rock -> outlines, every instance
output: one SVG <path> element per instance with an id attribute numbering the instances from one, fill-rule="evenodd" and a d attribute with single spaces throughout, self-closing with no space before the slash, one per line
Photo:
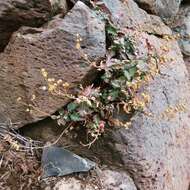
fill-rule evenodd
<path id="1" fill-rule="evenodd" d="M 71 190 L 97 190 L 95 189 L 99 190 L 99 188 L 97 184 L 92 184 L 88 182 L 87 183 L 82 181 L 75 178 L 70 178 L 68 179 L 64 179 L 55 184 L 55 187 L 54 185 L 53 190 L 64 190 L 62 189 Z"/>
<path id="2" fill-rule="evenodd" d="M 1 68 L 0 73 L 0 90 L 1 94 L 0 101 L 0 106 L 3 110 L 3 114 L 12 120 L 12 122 L 19 122 L 19 126 L 33 122 L 48 116 L 41 112 L 33 110 L 33 112 L 26 112 L 28 105 L 23 105 L 17 102 L 17 98 L 21 97 L 23 102 L 27 104 L 32 104 L 31 100 L 32 94 L 36 95 L 35 103 L 33 105 L 38 109 L 52 114 L 68 102 L 68 98 L 62 98 L 58 96 L 53 96 L 47 91 L 40 90 L 46 83 L 40 72 L 42 68 L 46 69 L 49 77 L 53 77 L 57 80 L 60 79 L 70 84 L 71 90 L 67 93 L 72 93 L 75 87 L 81 83 L 90 82 L 96 75 L 91 72 L 92 68 L 86 61 L 83 56 L 76 48 L 76 35 L 79 34 L 83 40 L 81 43 L 81 47 L 84 53 L 93 61 L 105 56 L 105 31 L 104 23 L 94 16 L 94 13 L 85 5 L 81 2 L 78 2 L 71 11 L 64 19 L 57 17 L 47 25 L 41 28 L 32 28 L 24 27 L 14 34 L 9 44 L 3 53 L 0 54 L 0 64 Z"/>
<path id="3" fill-rule="evenodd" d="M 87 180 L 83 181 L 72 177 L 68 179 L 63 179 L 56 183 L 53 189 L 54 190 L 63 190 L 61 189 L 70 190 L 114 190 L 137 190 L 132 180 L 127 174 L 122 171 L 106 170 L 102 170 L 104 171 L 100 171 L 99 178 L 99 182 L 101 179 L 101 183 L 95 182 L 91 182 L 90 180 L 86 181 Z"/>
<path id="4" fill-rule="evenodd" d="M 170 34 L 172 33 L 170 29 L 165 25 L 159 17 L 152 15 L 148 15 L 144 10 L 140 9 L 139 8 L 136 3 L 132 0 L 127 0 L 129 1 L 124 2 L 125 6 L 118 0 L 115 1 L 111 0 L 102 0 L 102 1 L 107 9 L 107 11 L 112 13 L 112 20 L 114 24 L 115 25 L 123 30 L 123 28 L 127 27 L 131 29 L 132 30 L 137 30 L 150 33 L 157 35 L 163 35 Z"/>
<path id="5" fill-rule="evenodd" d="M 24 25 L 27 26 L 32 26 L 37 27 L 43 24 L 48 21 L 51 16 L 56 13 L 61 12 L 66 13 L 68 10 L 67 4 L 66 0 L 42 0 L 44 1 L 38 0 L 17 0 L 13 1 L 9 0 L 0 0 L 0 42 L 1 40 L 0 47 L 0 51 L 2 51 L 7 44 L 12 33 L 18 29 L 19 27 Z"/>
<path id="6" fill-rule="evenodd" d="M 85 188 L 84 186 L 86 185 L 80 184 L 82 183 L 78 180 L 74 178 L 69 178 L 68 180 L 64 180 L 63 178 L 63 180 L 58 182 L 53 189 L 56 190 L 61 190 L 63 189 L 72 190 L 76 189 L 74 190 L 83 190 L 81 189 L 87 190 L 91 190 L 95 189 L 94 185 L 89 187 L 88 185 L 86 189 L 83 188 Z M 97 186 L 96 187 L 97 189 Z"/>
<path id="7" fill-rule="evenodd" d="M 87 159 L 85 159 L 65 149 L 60 147 L 51 146 L 43 149 L 42 161 L 43 173 L 43 178 L 51 177 L 56 176 L 64 176 L 75 173 L 83 172 L 87 172 L 91 169 L 95 167 L 96 165 L 95 163 Z"/>
<path id="8" fill-rule="evenodd" d="M 148 11 L 164 18 L 166 18 L 171 17 L 176 15 L 178 11 L 180 6 L 181 0 L 135 0 L 140 6 L 142 8 Z"/>
<path id="9" fill-rule="evenodd" d="M 190 74 L 190 57 L 188 56 L 186 57 L 184 57 L 184 60 L 188 71 Z M 189 74 L 189 78 L 190 80 L 190 76 Z"/>
<path id="10" fill-rule="evenodd" d="M 107 170 L 109 169 L 105 170 L 103 170 L 101 174 L 101 179 L 103 183 L 104 189 L 107 190 L 113 189 L 114 190 L 137 190 L 137 189 L 133 181 L 126 173 L 127 172 L 119 171 Z"/>
<path id="11" fill-rule="evenodd" d="M 151 102 L 147 107 L 144 113 L 139 113 L 133 116 L 132 121 L 132 126 L 128 129 L 116 127 L 111 134 L 108 134 L 107 142 L 115 154 L 120 155 L 121 163 L 125 169 L 130 175 L 138 189 L 143 190 L 152 190 L 156 189 L 163 190 L 187 190 L 189 186 L 190 168 L 190 143 L 188 139 L 190 138 L 190 127 L 189 106 L 190 93 L 188 75 L 182 56 L 181 52 L 176 40 L 171 35 L 171 30 L 165 26 L 161 26 L 160 31 L 168 31 L 168 35 L 158 35 L 156 32 L 152 33 L 152 29 L 160 24 L 156 17 L 150 17 L 142 11 L 131 1 L 127 1 L 125 6 L 111 6 L 121 3 L 118 1 L 104 0 L 106 6 L 109 11 L 112 18 L 133 40 L 136 48 L 137 57 L 145 58 L 149 53 L 156 54 L 159 60 L 158 67 L 160 71 L 148 84 L 140 90 L 149 94 L 151 98 Z M 152 19 L 150 26 L 143 30 L 139 30 L 135 27 L 138 22 L 140 27 L 145 25 L 147 19 Z M 127 115 L 119 115 L 123 122 L 129 119 Z M 117 23 L 115 17 L 119 13 L 123 16 L 117 17 Z M 126 22 L 127 15 L 129 19 Z"/>
<path id="12" fill-rule="evenodd" d="M 91 6 L 91 4 L 90 0 L 80 0 L 82 2 L 89 6 Z M 70 0 L 73 4 L 77 3 L 77 1 L 80 1 L 78 0 Z"/>
<path id="13" fill-rule="evenodd" d="M 180 35 L 179 44 L 184 55 L 189 56 L 190 56 L 190 6 L 184 6 L 182 7 L 181 7 L 179 12 L 178 15 L 175 16 L 169 24 L 171 28 L 172 28 L 175 33 Z"/>

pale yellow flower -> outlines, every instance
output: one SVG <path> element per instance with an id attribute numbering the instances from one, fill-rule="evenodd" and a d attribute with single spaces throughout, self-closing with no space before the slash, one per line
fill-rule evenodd
<path id="1" fill-rule="evenodd" d="M 31 100 L 32 101 L 34 101 L 36 98 L 35 94 L 33 94 Z"/>
<path id="2" fill-rule="evenodd" d="M 19 97 L 17 98 L 17 102 L 19 102 L 23 99 L 20 97 Z"/>
<path id="3" fill-rule="evenodd" d="M 67 82 L 66 82 L 61 85 L 65 88 L 67 88 L 71 85 Z"/>
<path id="4" fill-rule="evenodd" d="M 42 67 L 41 72 L 43 77 L 46 78 L 47 78 L 48 74 L 46 70 L 43 68 Z"/>

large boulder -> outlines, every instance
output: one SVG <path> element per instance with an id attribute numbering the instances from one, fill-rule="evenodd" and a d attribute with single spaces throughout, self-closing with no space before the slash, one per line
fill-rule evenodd
<path id="1" fill-rule="evenodd" d="M 179 8 L 181 1 L 182 0 L 135 0 L 142 8 L 148 11 L 164 18 L 166 18 L 171 17 L 176 15 L 179 9 Z"/>
<path id="2" fill-rule="evenodd" d="M 179 36 L 179 44 L 184 55 L 189 56 L 190 56 L 190 6 L 188 5 L 186 6 L 182 6 L 180 9 L 178 14 L 168 23 L 171 28 L 173 29 L 174 33 L 178 34 Z"/>
<path id="3" fill-rule="evenodd" d="M 47 116 L 43 111 L 52 114 L 69 101 L 68 98 L 57 96 L 53 96 L 47 91 L 40 90 L 46 83 L 41 73 L 41 69 L 43 68 L 47 71 L 50 78 L 61 79 L 65 84 L 65 82 L 69 83 L 71 88 L 68 92 L 69 93 L 73 92 L 73 89 L 82 82 L 88 82 L 92 81 L 94 76 L 91 65 L 86 60 L 84 54 L 87 54 L 88 58 L 93 61 L 105 56 L 105 38 L 104 23 L 97 18 L 92 11 L 86 5 L 79 1 L 70 12 L 64 18 L 64 19 L 57 17 L 44 27 L 40 28 L 30 28 L 26 27 L 22 28 L 12 36 L 11 40 L 4 52 L 0 54 L 0 90 L 1 94 L 0 99 L 0 105 L 3 114 L 15 122 L 19 123 L 19 126 L 39 120 Z M 76 49 L 77 34 L 79 34 L 82 39 L 81 46 L 83 53 L 82 53 Z M 27 107 L 27 104 L 31 104 L 41 111 L 35 111 L 35 109 L 31 112 L 26 112 Z M 34 93 L 36 97 L 35 101 L 32 104 L 31 99 Z M 22 99 L 20 103 L 16 101 L 19 96 Z M 23 101 L 26 105 L 21 104 Z"/>
<path id="4" fill-rule="evenodd" d="M 95 180 L 91 179 L 87 181 L 82 180 L 72 177 L 67 179 L 63 179 L 58 182 L 54 185 L 53 190 L 92 190 L 96 189 L 109 190 L 137 190 L 135 185 L 133 181 L 126 173 L 122 171 L 118 171 L 110 170 L 106 169 L 98 172 L 98 175 Z M 44 188 L 48 190 L 49 187 Z"/>
<path id="5" fill-rule="evenodd" d="M 37 27 L 48 21 L 49 18 L 56 13 L 61 12 L 66 13 L 68 10 L 68 8 L 66 0 L 17 0 L 13 1 L 9 0 L 0 0 L 0 51 L 2 51 L 7 44 L 12 33 L 18 29 L 19 27 L 23 25 L 28 26 L 33 26 Z"/>
<path id="6" fill-rule="evenodd" d="M 132 0 L 129 0 L 125 2 L 124 1 L 125 5 L 124 7 L 120 0 L 113 1 L 111 0 L 102 0 L 102 1 L 108 9 L 107 12 L 111 12 L 112 14 L 112 18 L 111 16 L 112 21 L 115 25 L 116 26 L 121 29 L 129 28 L 144 32 L 151 33 L 156 35 L 160 35 L 171 34 L 171 30 L 167 27 L 165 25 L 159 17 L 152 15 L 147 14 L 144 10 L 140 9 L 136 3 Z M 101 8 L 104 9 L 103 5 L 99 5 L 103 7 Z"/>
<path id="7" fill-rule="evenodd" d="M 189 100 L 190 96 L 188 75 L 182 56 L 180 49 L 177 42 L 171 34 L 171 30 L 166 25 L 160 25 L 161 21 L 156 17 L 150 16 L 137 7 L 133 1 L 129 0 L 123 4 L 118 0 L 102 0 L 110 15 L 115 23 L 133 39 L 135 44 L 137 57 L 147 57 L 147 55 L 156 55 L 158 59 L 157 65 L 159 71 L 146 86 L 140 90 L 147 93 L 151 96 L 151 100 L 144 113 L 139 113 L 133 116 L 132 121 L 132 126 L 128 129 L 116 127 L 111 134 L 108 135 L 109 140 L 107 140 L 111 148 L 120 159 L 123 166 L 133 179 L 137 189 L 144 190 L 152 190 L 156 189 L 163 190 L 188 190 L 190 178 L 190 143 L 188 139 L 190 138 L 190 122 L 189 111 L 190 105 Z M 128 116 L 119 114 L 118 118 L 123 121 L 128 121 Z M 161 28 L 152 32 L 155 27 Z M 144 31 L 144 25 L 148 26 Z M 149 26 L 145 24 L 149 23 Z"/>

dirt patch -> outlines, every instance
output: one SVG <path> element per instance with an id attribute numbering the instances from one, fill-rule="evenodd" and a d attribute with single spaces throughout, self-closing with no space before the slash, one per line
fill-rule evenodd
<path id="1" fill-rule="evenodd" d="M 41 189 L 40 187 L 39 178 L 41 174 L 40 163 L 36 153 L 27 151 L 18 151 L 14 150 L 11 146 L 4 142 L 1 142 L 0 147 L 1 166 L 0 169 L 0 189 L 5 190 L 19 190 L 26 189 L 30 190 L 35 189 Z"/>

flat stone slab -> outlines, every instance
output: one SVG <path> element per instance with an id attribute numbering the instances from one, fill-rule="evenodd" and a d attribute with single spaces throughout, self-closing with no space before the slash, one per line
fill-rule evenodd
<path id="1" fill-rule="evenodd" d="M 83 172 L 87 172 L 91 169 L 95 167 L 96 164 L 93 162 L 87 159 L 85 159 L 63 148 L 57 147 L 48 147 L 43 150 L 42 160 L 43 172 L 43 178 L 45 178 L 53 176 L 63 176 L 68 175 L 74 173 Z"/>

